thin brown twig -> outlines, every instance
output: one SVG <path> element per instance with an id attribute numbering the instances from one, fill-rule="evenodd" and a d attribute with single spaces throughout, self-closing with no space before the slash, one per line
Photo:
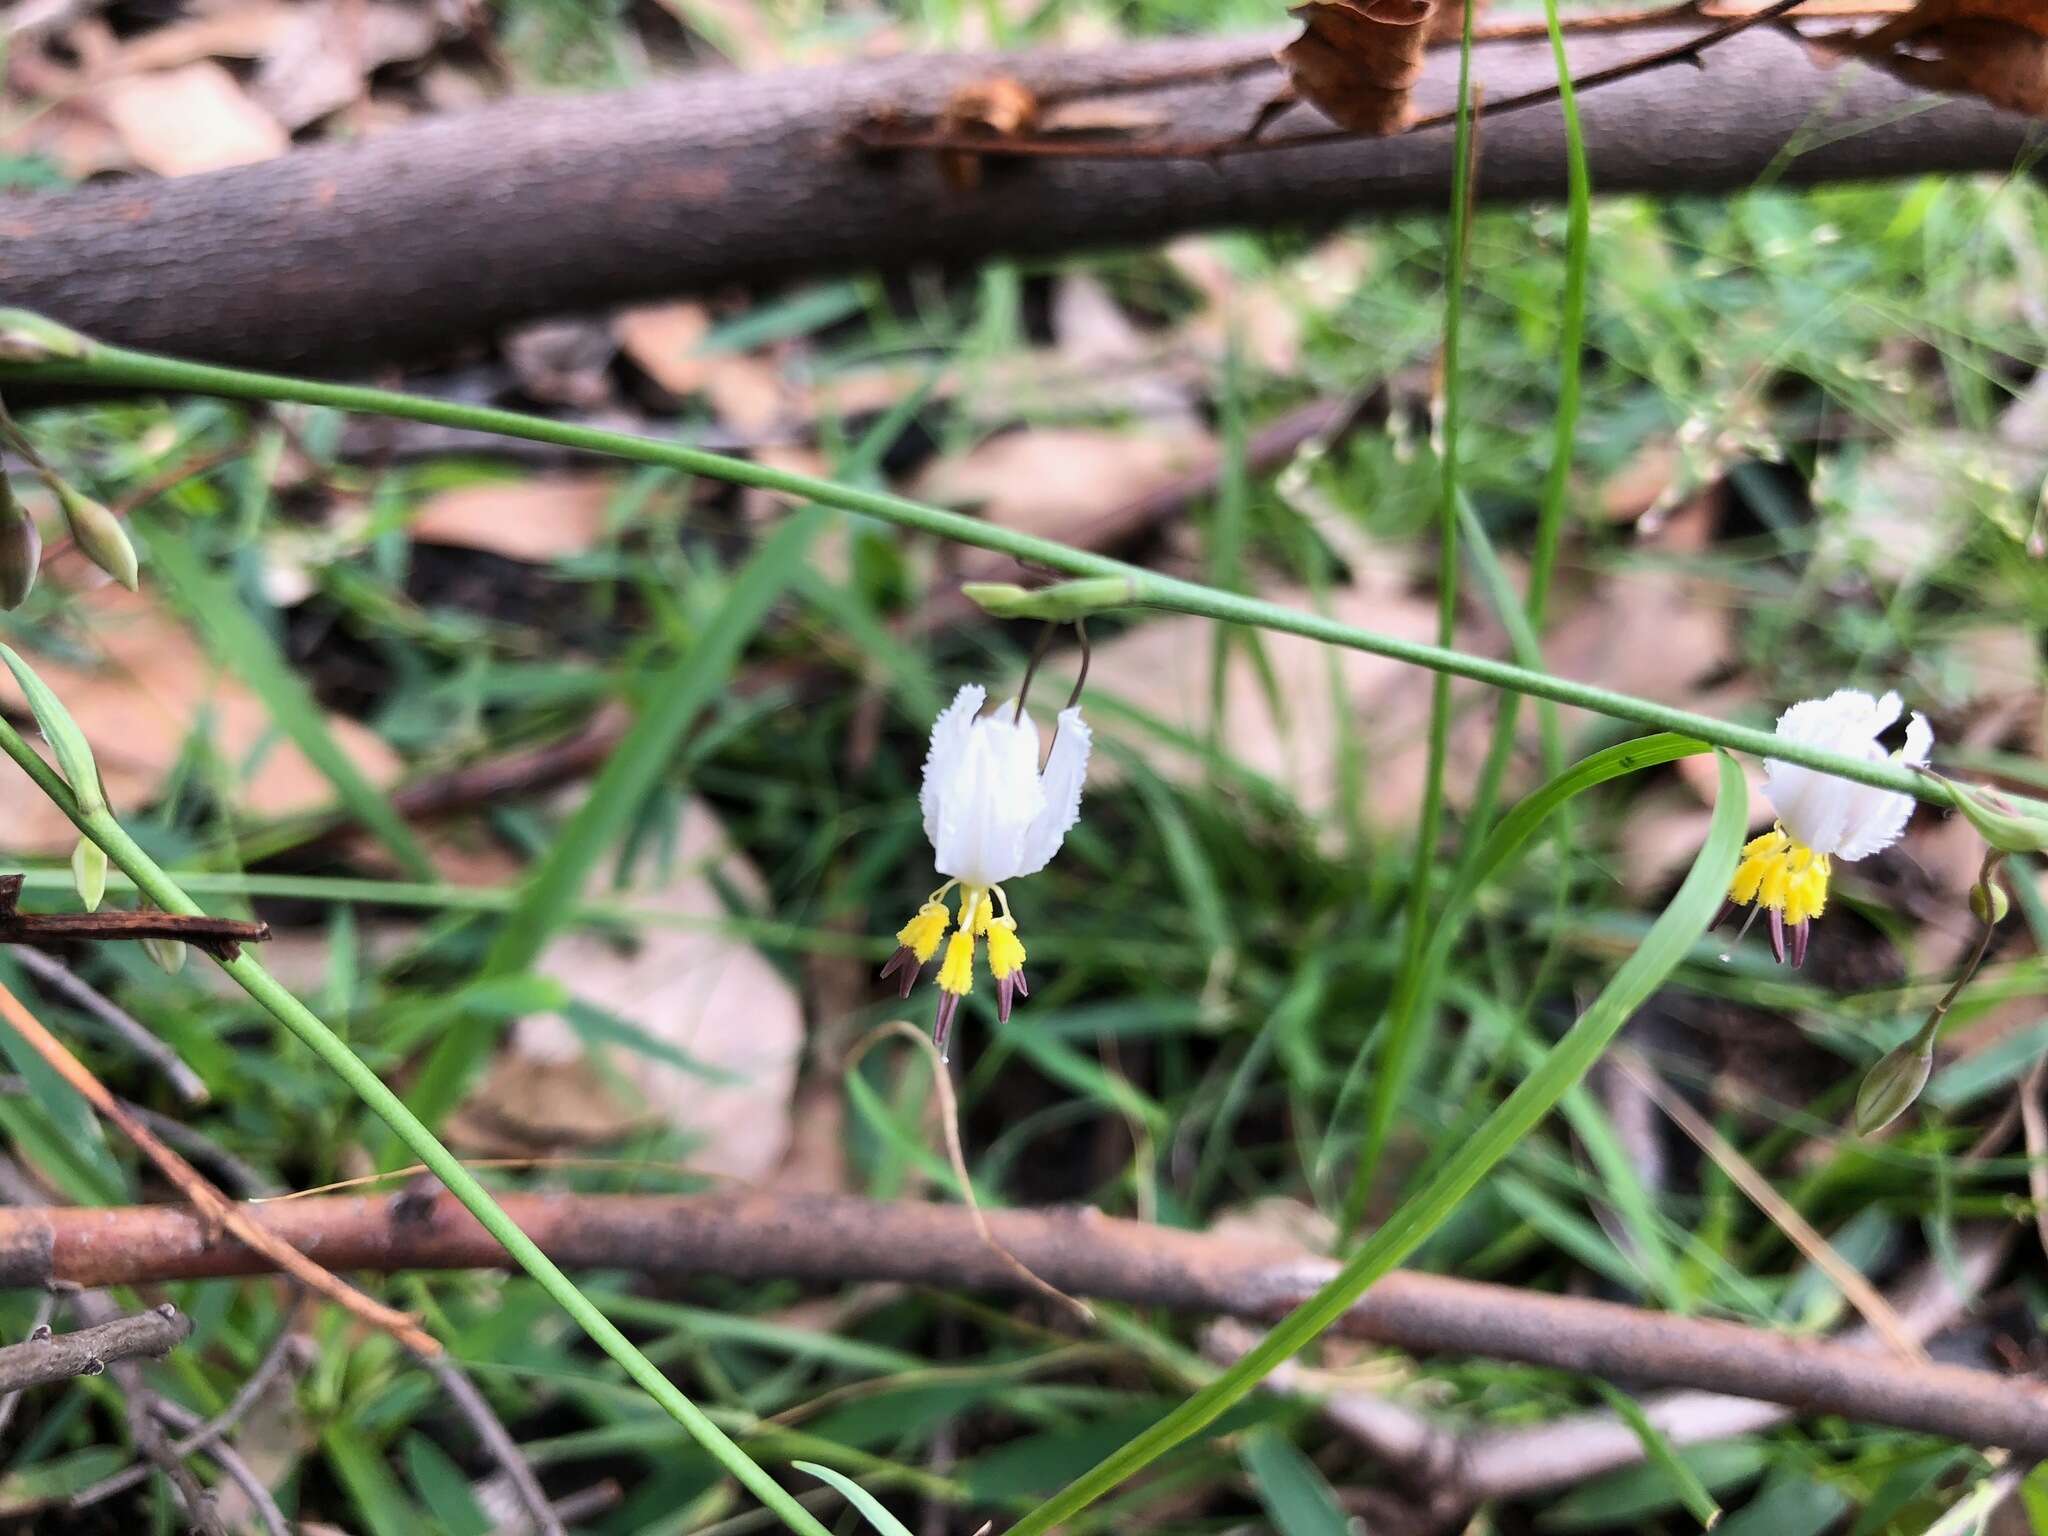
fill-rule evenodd
<path id="1" fill-rule="evenodd" d="M 267 941 L 272 935 L 268 924 L 152 910 L 46 914 L 21 912 L 17 905 L 26 876 L 16 873 L 0 877 L 0 942 L 18 944 L 165 939 L 190 943 L 227 961 L 237 956 L 239 943 Z"/>
<path id="2" fill-rule="evenodd" d="M 1697 1388 L 2048 1457 L 2048 1383 L 1939 1363 L 1927 1367 L 1762 1328 L 1412 1272 L 1394 1272 L 1335 1323 L 1334 1331 L 1419 1353 L 1448 1352 L 1551 1366 L 1642 1385 Z M 835 1285 L 867 1280 L 1018 1292 L 1026 1283 L 984 1241 L 963 1207 L 738 1190 L 691 1196 L 500 1195 L 508 1216 L 565 1269 L 619 1269 L 667 1279 L 714 1274 L 745 1280 L 780 1278 Z M 1330 1279 L 1338 1265 L 1289 1245 L 1206 1236 L 1082 1211 L 988 1211 L 992 1235 L 1033 1272 L 1070 1293 L 1209 1314 L 1276 1319 Z M 0 1210 L 0 1286 L 137 1283 L 270 1271 L 276 1264 L 177 1205 L 82 1211 L 61 1207 Z M 440 1193 L 423 1202 L 349 1196 L 244 1207 L 244 1213 L 275 1237 L 340 1268 L 385 1271 L 502 1267 L 502 1247 L 450 1197 Z"/>
<path id="3" fill-rule="evenodd" d="M 223 1440 L 216 1438 L 197 1448 L 198 1452 L 214 1462 L 223 1474 L 242 1491 L 269 1536 L 291 1536 L 290 1527 L 269 1489 L 236 1450 Z M 150 1411 L 173 1431 L 179 1432 L 185 1437 L 167 1446 L 170 1454 L 182 1457 L 192 1453 L 182 1449 L 205 1428 L 197 1413 L 160 1395 L 155 1395 L 149 1405 Z"/>
<path id="4" fill-rule="evenodd" d="M 566 1536 L 564 1525 L 540 1484 L 529 1461 L 479 1389 L 446 1354 L 425 1362 L 451 1401 L 471 1425 L 511 1485 L 537 1536 Z"/>
<path id="5" fill-rule="evenodd" d="M 134 1356 L 107 1361 L 108 1369 L 122 1395 L 123 1407 L 134 1445 L 172 1488 L 192 1529 L 202 1536 L 227 1536 L 211 1495 L 182 1457 L 176 1455 L 155 1410 L 161 1398 L 148 1385 Z M 110 1324 L 124 1321 L 112 1299 L 101 1292 L 82 1291 L 70 1298 L 73 1306 L 87 1321 Z"/>
<path id="6" fill-rule="evenodd" d="M 169 1303 L 146 1312 L 104 1320 L 67 1333 L 53 1333 L 42 1322 L 25 1342 L 0 1348 L 0 1392 L 11 1393 L 80 1376 L 97 1375 L 113 1363 L 140 1357 L 160 1359 L 191 1333 L 192 1320 Z"/>
<path id="7" fill-rule="evenodd" d="M 279 1373 L 301 1353 L 302 1343 L 296 1330 L 307 1293 L 296 1289 L 293 1303 L 270 1347 L 221 1412 L 182 1435 L 172 1448 L 181 1458 L 195 1453 L 212 1454 L 211 1447 L 228 1435 L 257 1403 Z M 70 1508 L 83 1509 L 128 1489 L 148 1476 L 145 1468 L 131 1467 L 80 1490 L 68 1500 Z"/>
<path id="8" fill-rule="evenodd" d="M 159 1071 L 177 1095 L 188 1105 L 203 1105 L 211 1099 L 210 1091 L 202 1078 L 179 1058 L 167 1043 L 59 961 L 31 947 L 19 944 L 12 946 L 13 958 L 35 977 L 105 1024 L 120 1040 Z"/>
<path id="9" fill-rule="evenodd" d="M 1214 160 L 1248 154 L 1317 147 L 1381 137 L 1342 127 L 1276 137 L 1234 136 L 1203 141 L 1091 140 L 1077 142 L 1058 138 L 988 138 L 928 130 L 898 130 L 883 122 L 870 122 L 849 135 L 858 147 L 879 152 L 938 152 L 1009 158 L 1119 160 Z M 1698 63 L 1700 54 L 1755 26 L 1784 18 L 1809 0 L 1776 0 L 1771 4 L 1710 29 L 1693 38 L 1572 78 L 1570 85 L 1578 94 L 1679 63 Z M 1473 114 L 1476 120 L 1558 100 L 1564 87 L 1553 84 L 1489 102 Z M 1401 132 L 1411 134 L 1455 122 L 1455 109 L 1412 120 Z"/>
<path id="10" fill-rule="evenodd" d="M 38 1301 L 34 1319 L 28 1331 L 27 1341 L 32 1343 L 44 1341 L 51 1336 L 50 1321 L 55 1305 L 55 1294 L 46 1292 Z M 19 1389 L 11 1389 L 0 1395 L 0 1435 L 4 1432 L 18 1408 L 21 1394 Z"/>
<path id="11" fill-rule="evenodd" d="M 136 1117 L 5 987 L 0 985 L 0 1012 L 26 1043 L 103 1116 L 121 1130 L 181 1192 L 211 1229 L 225 1230 L 270 1260 L 275 1266 L 370 1325 L 391 1333 L 408 1348 L 429 1359 L 440 1352 L 440 1345 L 409 1316 L 358 1291 L 253 1220 L 244 1207 L 232 1201 Z"/>

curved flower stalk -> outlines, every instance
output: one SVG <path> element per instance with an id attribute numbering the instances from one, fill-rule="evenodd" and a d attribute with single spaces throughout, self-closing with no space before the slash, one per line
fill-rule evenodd
<path id="1" fill-rule="evenodd" d="M 996 982 L 998 1018 L 1007 1023 L 1016 996 L 1028 996 L 1024 950 L 1004 884 L 1045 868 L 1077 821 L 1092 737 L 1079 708 L 1071 703 L 1057 715 L 1053 744 L 1041 768 L 1039 730 L 1018 700 L 983 715 L 986 689 L 965 684 L 934 723 L 920 793 L 924 826 L 939 874 L 949 877 L 898 932 L 899 948 L 880 974 L 897 977 L 907 998 L 926 964 L 945 947 L 936 980 L 941 992 L 933 1036 L 943 1057 L 959 1001 L 973 990 L 976 943 L 985 939 L 989 969 Z M 957 927 L 947 898 L 959 889 Z"/>
<path id="2" fill-rule="evenodd" d="M 1896 843 L 1913 811 L 1914 799 L 1773 758 L 1766 759 L 1765 793 L 1778 817 L 1772 829 L 1744 846 L 1728 897 L 1732 903 L 1770 912 L 1773 951 L 1782 964 L 1790 952 L 1794 966 L 1804 963 L 1812 921 L 1825 911 L 1833 860 L 1854 862 Z M 1827 697 L 1798 702 L 1779 716 L 1776 738 L 1871 762 L 1887 760 L 1876 738 L 1900 717 L 1903 705 L 1896 691 L 1880 697 L 1845 688 Z M 1888 760 L 1911 768 L 1927 765 L 1933 734 L 1924 716 L 1915 711 L 1907 727 L 1905 743 Z"/>

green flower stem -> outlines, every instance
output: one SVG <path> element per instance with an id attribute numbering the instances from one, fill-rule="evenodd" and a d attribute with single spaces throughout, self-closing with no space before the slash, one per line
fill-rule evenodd
<path id="1" fill-rule="evenodd" d="M 234 959 L 220 962 L 225 972 L 334 1071 L 397 1135 L 558 1305 L 719 1463 L 794 1530 L 806 1536 L 828 1536 L 828 1531 L 635 1347 L 511 1219 L 464 1166 L 332 1030 L 245 951 Z M 12 726 L 0 720 L 0 747 L 83 832 L 100 846 L 143 895 L 167 912 L 201 916 L 201 908 L 147 855 L 106 808 L 83 812 L 69 788 Z"/>
<path id="2" fill-rule="evenodd" d="M 1689 735 L 1727 749 L 1776 758 L 1946 808 L 1956 801 L 1944 783 L 1889 761 L 1869 762 L 1774 738 L 1774 734 L 1440 646 L 1404 640 L 1265 601 L 1146 571 L 1142 567 L 883 492 L 870 491 L 657 439 L 569 424 L 511 411 L 417 397 L 398 392 L 205 365 L 88 342 L 83 357 L 36 363 L 0 362 L 0 385 L 14 380 L 204 394 L 227 398 L 297 403 L 386 416 L 558 445 L 688 472 L 854 512 L 1078 576 L 1119 576 L 1131 579 L 1130 603 L 1282 632 L 1362 651 L 1661 730 Z M 2048 818 L 2048 806 L 2034 800 L 2020 806 L 2028 816 Z"/>

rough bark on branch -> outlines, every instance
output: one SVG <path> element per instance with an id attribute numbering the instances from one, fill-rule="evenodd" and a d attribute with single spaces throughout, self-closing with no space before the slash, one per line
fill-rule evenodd
<path id="1" fill-rule="evenodd" d="M 1072 94 L 1247 55 L 1260 38 L 1137 43 L 1095 53 L 917 57 L 751 76 L 709 74 L 620 95 L 514 101 L 236 170 L 0 201 L 0 295 L 111 340 L 223 362 L 327 371 L 428 357 L 533 317 L 709 288 L 839 271 L 1148 242 L 1188 229 L 1326 222 L 1444 204 L 1451 142 L 1447 130 L 1207 162 L 987 162 L 974 190 L 951 187 L 930 155 L 863 153 L 847 136 L 876 114 L 933 115 L 960 84 L 1002 72 L 1039 91 Z M 1790 38 L 1757 28 L 1711 53 L 1704 68 L 1666 68 L 1587 93 L 1583 105 L 1596 189 L 1704 193 L 1743 185 L 1771 166 L 1793 183 L 2014 167 L 2034 130 L 2027 120 L 1968 100 L 1927 98 L 1858 66 L 1821 71 Z M 1230 136 L 1251 121 L 1279 77 L 1266 72 L 1115 97 L 1115 108 L 1177 138 Z M 1513 113 L 1489 127 L 1478 195 L 1497 201 L 1547 198 L 1564 186 L 1563 136 L 1555 106 Z M 1477 68 L 1489 98 L 1504 98 L 1555 78 L 1546 43 L 1506 42 L 1482 48 Z M 1575 70 L 1608 66 L 1684 36 L 1680 32 L 1575 39 Z M 1415 96 L 1424 111 L 1446 105 L 1454 56 L 1439 50 Z"/>
<path id="2" fill-rule="evenodd" d="M 2048 1457 L 2048 1385 L 1974 1369 L 1903 1362 L 1884 1355 L 1732 1324 L 1417 1273 L 1393 1273 L 1342 1318 L 1338 1330 L 1418 1353 L 1462 1353 L 1539 1364 L 1632 1383 L 1700 1388 L 2010 1449 L 2027 1457 Z M 572 1269 L 622 1269 L 653 1276 L 714 1275 L 839 1283 L 866 1279 L 1015 1291 L 1018 1272 L 980 1238 L 965 1208 L 746 1191 L 702 1196 L 502 1196 L 507 1213 L 556 1261 Z M 990 1212 L 993 1236 L 1035 1274 L 1067 1293 L 1259 1319 L 1279 1316 L 1331 1277 L 1335 1265 L 1284 1245 L 1262 1246 L 1080 1212 Z M 211 1237 L 200 1220 L 178 1206 L 0 1211 L 0 1285 L 111 1284 L 265 1272 L 269 1262 L 232 1239 Z M 244 1207 L 276 1235 L 334 1269 L 399 1270 L 502 1265 L 503 1250 L 452 1198 L 317 1197 Z"/>
<path id="3" fill-rule="evenodd" d="M 49 1334 L 0 1348 L 0 1394 L 86 1375 L 96 1375 L 113 1363 L 139 1358 L 161 1359 L 191 1332 L 191 1319 L 167 1303 L 155 1309 L 62 1334 Z"/>

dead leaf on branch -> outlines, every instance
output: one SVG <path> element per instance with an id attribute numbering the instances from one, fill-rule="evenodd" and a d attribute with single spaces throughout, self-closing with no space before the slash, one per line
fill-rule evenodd
<path id="1" fill-rule="evenodd" d="M 1998 107 L 2048 118 L 2048 0 L 1924 0 L 1911 11 L 1869 32 L 1813 39 L 1823 52 L 1857 58 L 1914 86 L 1952 94 L 1974 95 Z"/>
<path id="2" fill-rule="evenodd" d="M 1436 8 L 1435 0 L 1311 0 L 1290 13 L 1303 22 L 1303 34 L 1277 55 L 1298 93 L 1341 127 L 1374 136 L 1400 132 L 1412 114 L 1410 96 L 1422 73 Z"/>

